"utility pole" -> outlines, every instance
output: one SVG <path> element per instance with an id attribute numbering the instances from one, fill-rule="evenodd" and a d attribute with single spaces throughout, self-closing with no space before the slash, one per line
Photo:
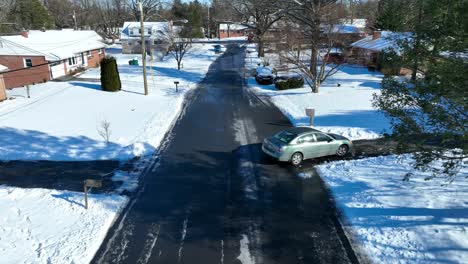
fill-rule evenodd
<path id="1" fill-rule="evenodd" d="M 76 14 L 75 10 L 73 10 L 72 19 L 73 17 L 74 25 L 74 30 L 77 30 L 77 25 Z"/>
<path id="2" fill-rule="evenodd" d="M 147 72 L 146 71 L 146 58 L 145 39 L 145 30 L 143 21 L 144 17 L 143 12 L 143 5 L 141 1 L 139 1 L 140 16 L 141 36 L 142 57 L 143 73 L 144 87 L 145 95 L 148 95 Z"/>
<path id="3" fill-rule="evenodd" d="M 211 26 L 210 19 L 210 7 L 208 4 L 208 14 L 207 12 L 208 16 L 207 31 L 209 32 L 207 32 L 208 34 L 208 38 L 211 38 L 211 34 L 210 27 Z"/>

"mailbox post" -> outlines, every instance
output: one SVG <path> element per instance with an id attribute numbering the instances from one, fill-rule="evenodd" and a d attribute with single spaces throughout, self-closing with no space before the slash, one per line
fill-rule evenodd
<path id="1" fill-rule="evenodd" d="M 314 125 L 315 109 L 310 107 L 307 107 L 305 110 L 306 115 L 310 117 L 310 126 L 314 126 Z"/>
<path id="2" fill-rule="evenodd" d="M 178 92 L 178 87 L 179 81 L 174 81 L 174 83 L 176 86 L 176 92 Z"/>
<path id="3" fill-rule="evenodd" d="M 84 181 L 84 185 L 85 201 L 85 209 L 88 209 L 88 188 L 101 188 L 102 186 L 102 181 L 100 180 L 87 179 Z"/>

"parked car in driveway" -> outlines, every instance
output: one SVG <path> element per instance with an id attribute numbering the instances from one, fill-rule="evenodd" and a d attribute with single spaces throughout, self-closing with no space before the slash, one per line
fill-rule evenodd
<path id="1" fill-rule="evenodd" d="M 270 67 L 265 66 L 261 66 L 261 67 L 256 68 L 255 74 L 255 78 L 258 84 L 273 84 L 275 78 L 275 74 L 273 73 L 273 69 Z"/>
<path id="2" fill-rule="evenodd" d="M 334 134 L 321 132 L 321 131 L 308 127 L 295 127 L 280 132 L 271 137 L 264 139 L 262 146 L 262 151 L 280 161 L 290 162 L 296 166 L 302 163 L 302 160 L 333 155 L 337 155 L 342 157 L 348 154 L 353 148 L 352 141 L 342 136 Z"/>

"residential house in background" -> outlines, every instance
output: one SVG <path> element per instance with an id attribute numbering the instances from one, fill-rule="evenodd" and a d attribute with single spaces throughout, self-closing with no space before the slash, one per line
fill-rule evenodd
<path id="1" fill-rule="evenodd" d="M 7 89 L 44 82 L 74 73 L 84 69 L 98 67 L 101 60 L 105 55 L 105 45 L 102 39 L 95 31 L 56 30 L 44 31 L 31 30 L 33 31 L 23 31 L 20 35 L 0 36 L 0 63 L 11 70 L 3 75 L 4 82 Z"/>
<path id="2" fill-rule="evenodd" d="M 6 90 L 4 81 L 2 73 L 8 70 L 9 69 L 5 66 L 0 64 L 0 102 L 6 99 L 6 94 L 5 90 Z"/>
<path id="3" fill-rule="evenodd" d="M 248 36 L 249 32 L 249 27 L 248 27 L 244 25 L 238 24 L 220 23 L 219 26 L 218 31 L 218 35 L 220 39 L 234 37 L 243 37 Z"/>
<path id="4" fill-rule="evenodd" d="M 366 36 L 366 37 L 351 44 L 352 48 L 347 60 L 349 64 L 350 63 L 365 65 L 371 68 L 379 69 L 380 70 L 382 66 L 382 55 L 385 50 L 392 50 L 398 54 L 400 54 L 399 41 L 407 40 L 411 38 L 411 33 L 401 33 L 386 31 L 374 31 L 372 35 Z"/>
<path id="5" fill-rule="evenodd" d="M 144 22 L 144 32 L 141 32 L 141 26 L 140 22 L 125 22 L 121 31 L 122 53 L 127 54 L 141 54 L 142 45 L 141 38 L 142 33 L 144 33 L 145 39 L 145 46 L 146 52 L 154 57 L 161 58 L 166 55 L 170 47 L 174 33 L 173 23 L 169 21 L 170 22 Z"/>

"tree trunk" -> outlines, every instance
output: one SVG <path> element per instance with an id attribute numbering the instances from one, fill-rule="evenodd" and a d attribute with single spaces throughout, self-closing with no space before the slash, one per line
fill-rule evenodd
<path id="1" fill-rule="evenodd" d="M 309 69 L 311 77 L 315 78 L 314 79 L 314 83 L 317 76 L 317 64 L 318 50 L 315 46 L 314 43 L 311 50 L 310 64 Z"/>
<path id="2" fill-rule="evenodd" d="M 265 53 L 264 48 L 264 43 L 263 34 L 259 31 L 257 31 L 257 35 L 258 49 L 258 57 L 261 58 L 259 57 L 264 57 Z"/>
<path id="3" fill-rule="evenodd" d="M 314 82 L 314 88 L 313 93 L 318 93 L 319 91 L 319 89 L 322 83 L 321 82 L 318 77 L 317 79 L 316 77 L 316 80 Z"/>
<path id="4" fill-rule="evenodd" d="M 264 49 L 264 45 L 263 40 L 259 39 L 258 42 L 258 57 L 261 58 L 259 57 L 264 57 L 265 54 Z"/>
<path id="5" fill-rule="evenodd" d="M 416 32 L 416 37 L 415 46 L 414 48 L 416 52 L 415 53 L 412 70 L 411 80 L 416 82 L 417 73 L 419 66 L 420 45 L 421 45 L 420 41 L 419 32 Z M 417 5 L 418 3 L 418 11 L 417 30 L 415 31 L 419 31 L 421 29 L 422 17 L 422 1 L 418 0 Z"/>

